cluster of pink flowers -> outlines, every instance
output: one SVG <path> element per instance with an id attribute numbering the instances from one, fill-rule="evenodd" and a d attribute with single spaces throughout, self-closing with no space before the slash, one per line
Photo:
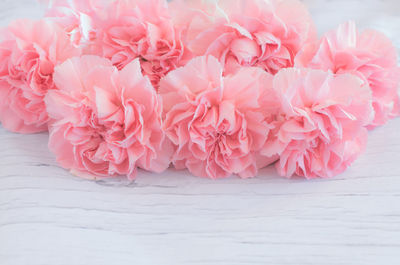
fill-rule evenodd
<path id="1" fill-rule="evenodd" d="M 366 147 L 368 131 L 400 115 L 400 69 L 397 64 L 397 50 L 386 36 L 374 30 L 358 31 L 354 22 L 348 22 L 318 39 L 313 21 L 305 6 L 298 0 L 150 0 L 44 0 L 48 5 L 45 17 L 37 21 L 17 20 L 0 32 L 0 122 L 5 129 L 19 133 L 49 132 L 49 147 L 62 167 L 79 176 L 88 178 L 122 176 L 135 179 L 138 168 L 159 173 L 172 166 L 178 169 L 187 169 L 197 177 L 224 178 L 235 174 L 243 178 L 256 177 L 258 170 L 274 163 L 279 174 L 286 177 L 297 175 L 310 179 L 331 177 L 341 173 L 355 161 Z"/>

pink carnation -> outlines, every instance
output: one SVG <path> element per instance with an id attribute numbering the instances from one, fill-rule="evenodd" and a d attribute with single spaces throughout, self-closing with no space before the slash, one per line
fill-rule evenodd
<path id="1" fill-rule="evenodd" d="M 260 67 L 270 73 L 274 74 L 282 68 L 293 67 L 294 58 L 305 43 L 315 40 L 316 36 L 314 25 L 306 8 L 302 3 L 296 0 L 289 0 L 285 1 L 275 0 L 268 1 L 262 0 L 224 0 L 216 1 L 176 0 L 171 3 L 171 8 L 174 12 L 176 24 L 184 29 L 185 42 L 192 53 L 197 56 L 206 55 L 212 55 L 220 60 L 224 64 L 226 73 L 232 73 L 242 66 L 255 66 Z"/>
<path id="2" fill-rule="evenodd" d="M 373 110 L 371 102 L 371 93 L 368 87 L 358 77 L 348 74 L 336 75 L 318 70 L 288 68 L 282 70 L 274 77 L 273 86 L 280 99 L 281 107 L 276 119 L 279 124 L 271 135 L 263 150 L 264 155 L 279 154 L 280 160 L 276 165 L 280 175 L 290 177 L 295 173 L 306 178 L 331 177 L 341 173 L 356 159 L 365 148 L 367 137 L 367 130 L 364 126 L 373 119 Z"/>
<path id="3" fill-rule="evenodd" d="M 259 168 L 263 167 L 276 160 L 276 157 L 263 157 L 258 153 L 268 136 L 271 126 L 266 120 L 269 114 L 274 107 L 272 94 L 270 96 L 272 76 L 259 68 L 242 68 L 236 74 L 223 77 L 223 68 L 216 58 L 208 56 L 194 58 L 184 67 L 171 72 L 160 82 L 160 93 L 164 102 L 164 128 L 168 136 L 176 146 L 176 152 L 173 158 L 174 165 L 179 169 L 188 168 L 190 172 L 197 176 L 213 178 L 221 178 L 236 174 L 244 178 L 255 176 Z"/>
<path id="4" fill-rule="evenodd" d="M 140 58 L 143 73 L 149 77 L 153 84 L 157 87 L 160 79 L 162 77 L 170 71 L 181 65 L 181 61 L 184 56 L 184 48 L 180 39 L 180 33 L 175 27 L 170 16 L 168 6 L 166 0 L 116 0 L 108 6 L 104 17 L 95 20 L 94 26 L 97 30 L 94 43 L 94 53 L 110 59 L 114 65 L 120 69 L 136 58 Z"/>
<path id="5" fill-rule="evenodd" d="M 75 57 L 55 68 L 54 80 L 59 89 L 50 91 L 45 99 L 48 112 L 53 121 L 49 127 L 50 134 L 49 147 L 55 154 L 60 164 L 80 176 L 105 176 L 126 175 L 131 179 L 135 177 L 137 167 L 156 172 L 160 172 L 166 169 L 169 165 L 173 149 L 169 141 L 165 140 L 164 134 L 161 128 L 161 115 L 162 105 L 148 78 L 142 76 L 139 61 L 135 60 L 127 65 L 120 71 L 112 65 L 111 61 L 95 56 L 85 56 L 81 58 Z"/>
<path id="6" fill-rule="evenodd" d="M 48 90 L 55 89 L 52 77 L 55 65 L 73 56 L 79 55 L 80 51 L 72 46 L 64 30 L 56 25 L 44 20 L 37 21 L 19 20 L 14 22 L 1 34 L 0 53 L 0 120 L 5 128 L 14 132 L 27 133 L 33 133 L 47 130 L 48 117 L 43 99 Z"/>
<path id="7" fill-rule="evenodd" d="M 373 105 L 375 112 L 375 119 L 369 124 L 369 128 L 385 124 L 389 119 L 400 115 L 400 100 L 398 94 L 398 90 L 400 78 L 400 72 L 397 66 L 397 54 L 396 49 L 388 38 L 381 33 L 373 30 L 367 30 L 359 34 L 353 21 L 339 26 L 337 30 L 328 33 L 317 43 L 310 44 L 305 47 L 304 51 L 299 54 L 296 59 L 296 65 L 304 67 L 326 70 L 330 70 L 336 73 L 352 73 L 357 75 L 368 83 L 372 91 L 373 99 Z"/>
<path id="8" fill-rule="evenodd" d="M 46 17 L 52 20 L 64 28 L 70 36 L 72 42 L 76 45 L 86 45 L 93 40 L 96 30 L 93 26 L 93 20 L 104 15 L 106 9 L 110 0 L 40 0 L 46 4 L 47 4 Z"/>

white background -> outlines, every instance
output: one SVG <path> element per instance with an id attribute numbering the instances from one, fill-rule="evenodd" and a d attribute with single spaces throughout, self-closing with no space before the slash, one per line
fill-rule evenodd
<path id="1" fill-rule="evenodd" d="M 307 181 L 299 179 L 290 180 L 279 178 L 272 168 L 264 169 L 258 178 L 246 180 L 236 178 L 214 181 L 192 177 L 186 172 L 169 171 L 161 176 L 141 172 L 136 182 L 127 186 L 125 182 L 92 182 L 76 178 L 57 166 L 53 157 L 47 149 L 47 134 L 25 136 L 9 133 L 0 127 L 0 265 L 69 265 L 78 264 L 99 265 L 152 264 L 159 265 L 216 264 L 227 265 L 250 264 L 319 264 L 367 265 L 378 264 L 400 264 L 400 119 L 391 121 L 388 125 L 371 132 L 367 152 L 344 174 L 334 179 Z M 306 0 L 321 32 L 333 28 L 339 23 L 354 18 L 361 27 L 371 27 L 384 31 L 400 48 L 400 0 Z M 5 25 L 13 18 L 38 16 L 40 10 L 34 0 L 0 0 L 0 24 Z"/>

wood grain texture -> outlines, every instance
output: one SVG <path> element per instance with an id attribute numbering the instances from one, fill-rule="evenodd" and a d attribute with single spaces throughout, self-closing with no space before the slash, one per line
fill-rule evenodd
<path id="1" fill-rule="evenodd" d="M 334 179 L 306 181 L 299 179 L 280 179 L 272 168 L 264 169 L 258 178 L 246 180 L 231 178 L 226 180 L 214 181 L 192 177 L 186 172 L 169 171 L 160 175 L 141 172 L 136 182 L 129 184 L 122 180 L 92 182 L 73 177 L 66 171 L 59 168 L 47 148 L 47 134 L 41 134 L 24 136 L 10 133 L 0 128 L 0 265 L 107 265 L 144 264 L 167 265 L 214 264 L 232 265 L 247 264 L 274 265 L 287 264 L 350 265 L 400 264 L 400 118 L 371 132 L 367 152 L 344 174 Z M 353 17 L 363 27 L 372 27 L 385 31 L 400 48 L 400 3 L 396 0 L 347 0 L 306 0 L 321 32 Z M 0 22 L 3 26 L 16 17 L 39 16 L 42 12 L 33 0 L 0 0 Z"/>

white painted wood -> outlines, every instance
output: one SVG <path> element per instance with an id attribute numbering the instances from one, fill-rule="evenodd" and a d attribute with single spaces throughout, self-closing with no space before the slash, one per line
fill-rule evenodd
<path id="1" fill-rule="evenodd" d="M 242 264 L 279 265 L 283 264 L 352 265 L 400 264 L 400 118 L 371 133 L 367 152 L 344 174 L 334 179 L 307 181 L 300 179 L 290 180 L 279 178 L 271 168 L 265 169 L 258 178 L 247 180 L 233 178 L 217 181 L 195 178 L 184 172 L 169 171 L 161 176 L 141 172 L 136 182 L 131 184 L 121 181 L 107 182 L 103 181 L 93 182 L 76 178 L 57 166 L 47 147 L 47 134 L 25 136 L 9 133 L 0 127 L 0 265 L 114 265 L 136 264 L 175 265 L 204 264 L 237 265 Z M 321 32 L 353 17 L 364 27 L 371 26 L 384 31 L 400 46 L 400 2 L 396 0 L 307 0 Z M 0 20 L 3 25 L 15 17 L 38 16 L 41 10 L 33 0 L 0 0 Z"/>

